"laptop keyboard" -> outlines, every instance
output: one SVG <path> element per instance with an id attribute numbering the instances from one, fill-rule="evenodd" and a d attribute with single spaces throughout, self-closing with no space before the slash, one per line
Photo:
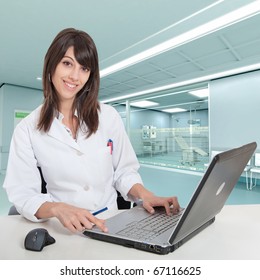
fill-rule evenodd
<path id="1" fill-rule="evenodd" d="M 141 220 L 136 222 L 131 223 L 131 224 L 124 229 L 117 232 L 118 235 L 125 236 L 129 238 L 137 239 L 139 240 L 148 241 L 160 235 L 169 229 L 174 227 L 177 223 L 183 211 L 180 211 L 178 214 L 170 216 L 164 213 L 156 213 Z"/>

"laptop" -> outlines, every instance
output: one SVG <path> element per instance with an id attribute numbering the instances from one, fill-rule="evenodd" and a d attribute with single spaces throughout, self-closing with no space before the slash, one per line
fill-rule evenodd
<path id="1" fill-rule="evenodd" d="M 124 211 L 106 220 L 106 225 L 109 231 L 105 233 L 100 230 L 95 226 L 90 230 L 85 230 L 83 233 L 87 236 L 99 240 L 126 246 L 158 254 L 167 254 L 174 251 L 194 236 L 210 225 L 215 221 L 215 216 L 220 212 L 248 162 L 252 156 L 257 146 L 254 142 L 215 155 L 198 185 L 187 206 L 176 215 L 166 215 L 164 207 L 156 207 L 154 215 L 149 213 L 140 205 Z"/>

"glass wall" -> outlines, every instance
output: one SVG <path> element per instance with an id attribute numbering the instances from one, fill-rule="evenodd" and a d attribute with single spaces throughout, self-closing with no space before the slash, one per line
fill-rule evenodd
<path id="1" fill-rule="evenodd" d="M 208 94 L 204 97 L 194 97 L 191 93 L 191 91 L 183 91 L 164 94 L 165 93 L 157 93 L 157 95 L 151 96 L 145 98 L 132 100 L 113 105 L 120 114 L 125 124 L 129 134 L 130 139 L 140 163 L 156 166 L 171 168 L 176 168 L 197 171 L 205 171 L 205 167 L 209 161 L 209 152 L 208 109 Z"/>

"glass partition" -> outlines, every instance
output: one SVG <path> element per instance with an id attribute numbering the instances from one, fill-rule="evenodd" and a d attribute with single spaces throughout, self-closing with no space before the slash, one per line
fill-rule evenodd
<path id="1" fill-rule="evenodd" d="M 176 168 L 197 171 L 205 171 L 205 167 L 209 161 L 208 101 L 208 96 L 195 98 L 188 92 L 181 91 L 180 93 L 173 93 L 161 94 L 140 100 L 132 100 L 113 105 L 120 114 L 125 124 L 129 124 L 128 132 L 130 139 L 139 161 L 142 164 L 171 168 Z M 177 103 L 176 99 L 186 101 Z M 130 105 L 130 110 L 126 108 Z"/>

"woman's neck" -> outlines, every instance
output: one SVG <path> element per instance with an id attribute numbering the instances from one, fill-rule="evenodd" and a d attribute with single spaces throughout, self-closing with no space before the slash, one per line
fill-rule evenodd
<path id="1" fill-rule="evenodd" d="M 68 120 L 73 118 L 74 114 L 73 106 L 73 102 L 71 101 L 62 101 L 64 102 L 60 102 L 59 107 L 59 112 L 63 114 L 64 118 Z"/>
<path id="2" fill-rule="evenodd" d="M 67 127 L 70 129 L 74 139 L 76 139 L 77 132 L 78 128 L 78 118 L 75 116 L 72 104 L 71 102 L 63 102 L 60 107 L 60 114 L 61 112 L 64 117 L 62 120 L 62 123 Z"/>

